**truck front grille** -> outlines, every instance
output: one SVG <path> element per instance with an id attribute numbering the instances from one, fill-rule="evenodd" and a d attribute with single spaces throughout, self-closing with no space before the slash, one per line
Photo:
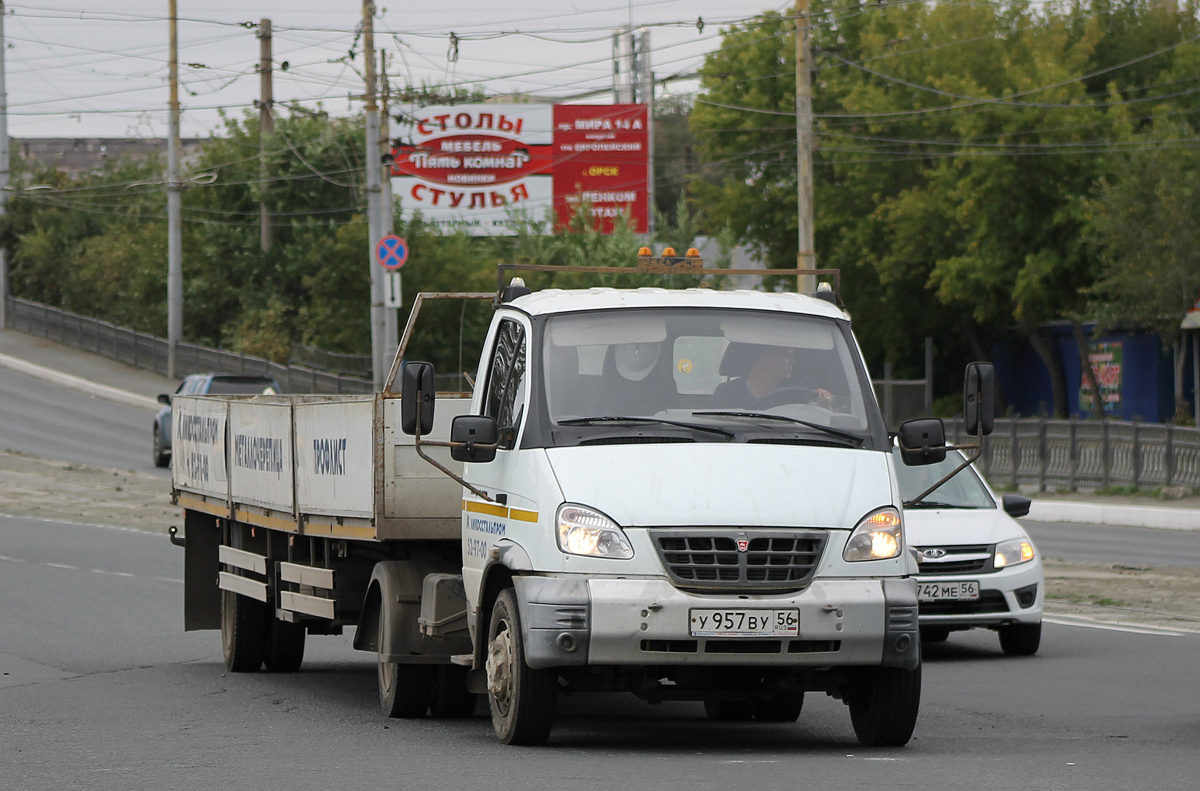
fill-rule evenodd
<path id="1" fill-rule="evenodd" d="M 669 575 L 678 587 L 693 589 L 746 589 L 797 590 L 808 584 L 820 560 L 827 538 L 826 531 L 816 530 L 758 529 L 757 530 L 701 529 L 658 529 L 650 531 L 652 540 Z"/>

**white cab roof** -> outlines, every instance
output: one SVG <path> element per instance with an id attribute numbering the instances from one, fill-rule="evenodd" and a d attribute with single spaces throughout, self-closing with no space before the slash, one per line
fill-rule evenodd
<path id="1" fill-rule="evenodd" d="M 790 292 L 770 293 L 747 290 L 728 291 L 702 288 L 677 289 L 647 288 L 629 289 L 592 288 L 579 290 L 547 289 L 516 298 L 508 305 L 532 315 L 619 308 L 694 307 L 756 310 L 793 313 L 832 318 L 848 318 L 847 314 L 830 303 L 813 297 Z"/>

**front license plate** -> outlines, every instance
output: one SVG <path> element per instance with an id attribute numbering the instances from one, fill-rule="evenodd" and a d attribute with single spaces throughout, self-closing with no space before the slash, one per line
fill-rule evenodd
<path id="1" fill-rule="evenodd" d="M 794 637 L 798 635 L 799 609 L 690 609 L 690 635 L 696 637 Z"/>
<path id="2" fill-rule="evenodd" d="M 961 601 L 971 601 L 979 599 L 979 581 L 960 581 L 958 582 L 918 582 L 918 601 L 952 600 Z"/>

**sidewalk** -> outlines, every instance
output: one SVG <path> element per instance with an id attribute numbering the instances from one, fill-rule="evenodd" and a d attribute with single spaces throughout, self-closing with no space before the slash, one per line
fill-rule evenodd
<path id="1" fill-rule="evenodd" d="M 7 368 L 104 398 L 157 410 L 156 395 L 174 392 L 179 382 L 93 354 L 12 330 L 0 330 L 0 370 Z M 1200 495 L 1176 501 L 1161 502 L 1148 497 L 1045 493 L 1035 493 L 1028 520 L 1047 522 L 1068 522 L 1200 531 Z"/>

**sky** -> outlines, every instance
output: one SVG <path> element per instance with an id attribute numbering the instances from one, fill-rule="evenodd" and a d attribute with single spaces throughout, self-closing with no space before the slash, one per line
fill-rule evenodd
<path id="1" fill-rule="evenodd" d="M 691 74 L 720 42 L 721 31 L 729 25 L 768 10 L 786 10 L 792 4 L 769 0 L 523 0 L 520 4 L 475 0 L 439 0 L 423 3 L 376 0 L 375 45 L 388 52 L 390 85 L 479 88 L 488 94 L 523 93 L 582 103 L 611 102 L 613 30 L 623 24 L 649 28 L 655 78 Z M 3 3 L 9 136 L 16 137 L 163 137 L 167 130 L 168 78 L 168 0 L 28 0 Z M 183 137 L 205 137 L 222 132 L 221 111 L 236 116 L 251 109 L 259 93 L 257 22 L 268 17 L 273 27 L 275 100 L 346 115 L 361 112 L 363 56 L 359 45 L 353 62 L 348 57 L 363 15 L 359 0 L 178 1 L 181 125 Z M 695 79 L 666 82 L 659 92 L 687 93 L 696 89 Z"/>

